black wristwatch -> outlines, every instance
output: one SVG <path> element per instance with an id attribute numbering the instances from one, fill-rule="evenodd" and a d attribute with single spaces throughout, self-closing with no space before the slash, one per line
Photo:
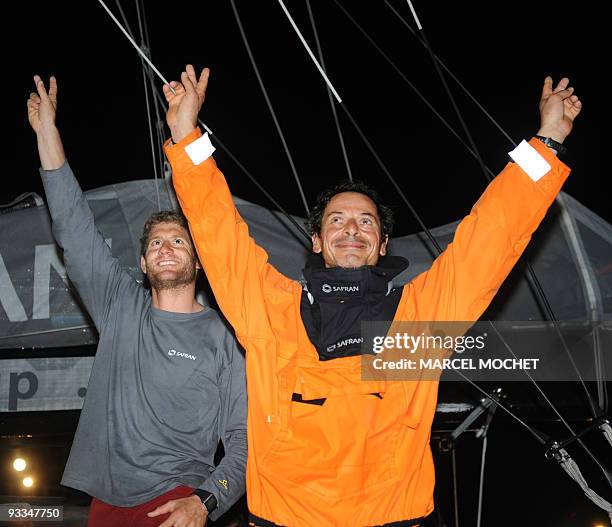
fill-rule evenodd
<path id="1" fill-rule="evenodd" d="M 559 155 L 563 155 L 567 154 L 568 150 L 565 146 L 558 142 L 548 137 L 536 135 L 535 137 L 545 144 L 547 146 L 552 149 L 556 150 Z"/>
<path id="2" fill-rule="evenodd" d="M 213 512 L 217 507 L 218 503 L 216 497 L 211 493 L 207 491 L 199 489 L 194 490 L 194 495 L 198 496 L 202 502 L 203 506 L 205 507 L 209 514 Z"/>

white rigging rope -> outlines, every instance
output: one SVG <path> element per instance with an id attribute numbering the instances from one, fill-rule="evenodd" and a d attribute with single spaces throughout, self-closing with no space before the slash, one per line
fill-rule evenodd
<path id="1" fill-rule="evenodd" d="M 164 84 L 168 84 L 172 93 L 175 93 L 174 89 L 171 87 L 166 79 L 141 49 L 131 36 L 127 32 L 112 12 L 107 6 L 103 0 L 98 0 L 98 1 L 118 27 L 126 37 L 142 58 L 150 67 Z M 203 122 L 199 121 L 205 129 L 210 135 L 213 135 L 212 130 L 207 126 Z"/>
<path id="2" fill-rule="evenodd" d="M 307 216 L 311 214 L 301 183 L 298 173 L 283 133 L 264 84 L 254 57 L 249 44 L 238 12 L 234 0 L 230 0 L 233 12 L 244 44 L 265 100 L 275 125 L 277 131 L 279 135 L 297 185 Z"/>
<path id="3" fill-rule="evenodd" d="M 329 85 L 326 85 L 329 100 L 340 143 L 342 153 L 345 164 L 347 170 L 348 178 L 351 182 L 353 180 L 352 173 L 345 145 L 344 140 L 337 113 L 332 97 L 332 93 Z M 306 4 L 317 48 L 317 52 L 321 63 L 322 69 L 325 70 L 325 65 L 321 46 L 313 14 L 311 7 L 310 0 L 306 0 Z"/>
<path id="4" fill-rule="evenodd" d="M 418 29 L 421 30 L 423 29 L 422 25 L 421 25 L 417 14 L 410 0 L 407 0 L 408 5 L 410 9 L 416 24 L 417 24 Z"/>
<path id="5" fill-rule="evenodd" d="M 118 27 L 138 52 L 140 55 L 155 72 L 158 76 L 165 84 L 169 84 L 165 77 L 161 73 L 143 52 L 140 48 L 127 32 L 112 12 L 107 6 L 103 0 L 98 0 L 98 1 L 106 11 Z"/>
<path id="6" fill-rule="evenodd" d="M 278 0 L 279 3 L 284 12 L 305 48 L 307 52 L 324 79 L 327 85 L 334 95 L 337 101 L 341 104 L 342 100 L 330 80 L 321 66 L 315 57 L 312 51 L 309 46 L 306 42 L 300 31 L 284 4 L 282 0 Z"/>

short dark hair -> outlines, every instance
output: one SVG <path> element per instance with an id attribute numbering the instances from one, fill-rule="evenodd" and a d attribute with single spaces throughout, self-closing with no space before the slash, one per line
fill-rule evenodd
<path id="1" fill-rule="evenodd" d="M 318 195 L 316 202 L 311 211 L 306 223 L 311 235 L 320 234 L 323 215 L 326 207 L 334 196 L 347 192 L 355 192 L 365 195 L 373 201 L 376 207 L 380 222 L 381 228 L 381 233 L 383 237 L 388 236 L 392 233 L 394 222 L 393 213 L 392 209 L 385 205 L 377 191 L 372 188 L 362 181 L 354 180 L 342 180 L 334 186 L 325 190 Z"/>
<path id="2" fill-rule="evenodd" d="M 163 211 L 157 212 L 151 215 L 145 223 L 143 230 L 142 237 L 140 238 L 141 252 L 141 256 L 145 255 L 149 240 L 151 229 L 161 223 L 173 223 L 179 225 L 184 228 L 189 235 L 189 226 L 186 218 L 180 211 L 172 210 Z"/>

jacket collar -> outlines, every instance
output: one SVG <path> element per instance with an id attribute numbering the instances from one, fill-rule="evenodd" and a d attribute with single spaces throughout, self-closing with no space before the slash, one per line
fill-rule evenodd
<path id="1" fill-rule="evenodd" d="M 358 268 L 326 267 L 321 256 L 315 253 L 311 254 L 303 271 L 303 275 L 307 292 L 318 301 L 322 301 L 338 299 L 361 298 L 372 293 L 380 293 L 387 295 L 393 286 L 393 278 L 406 270 L 409 264 L 407 259 L 397 256 L 382 256 L 376 265 L 370 266 L 363 266 Z"/>

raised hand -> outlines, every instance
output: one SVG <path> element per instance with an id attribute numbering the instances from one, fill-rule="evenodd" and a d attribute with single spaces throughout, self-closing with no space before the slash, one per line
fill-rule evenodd
<path id="1" fill-rule="evenodd" d="M 203 69 L 198 80 L 193 65 L 188 64 L 185 69 L 181 74 L 181 82 L 173 81 L 169 84 L 164 85 L 163 90 L 164 94 L 169 105 L 166 118 L 174 142 L 178 142 L 195 129 L 199 112 L 204 102 L 210 71 L 207 67 Z"/>
<path id="2" fill-rule="evenodd" d="M 546 76 L 539 105 L 541 121 L 541 125 L 538 135 L 549 137 L 561 144 L 571 132 L 575 118 L 578 116 L 582 108 L 582 104 L 578 97 L 574 93 L 574 88 L 569 86 L 569 78 L 562 78 L 553 90 L 553 78 Z"/>
<path id="3" fill-rule="evenodd" d="M 37 136 L 37 145 L 42 168 L 46 170 L 53 170 L 61 167 L 66 160 L 60 135 L 56 125 L 57 95 L 58 91 L 56 78 L 52 76 L 49 80 L 49 88 L 48 93 L 40 76 L 34 75 L 34 82 L 38 93 L 31 93 L 27 101 L 28 119 L 31 126 Z"/>
<path id="4" fill-rule="evenodd" d="M 28 116 L 29 123 L 37 134 L 44 128 L 55 128 L 55 122 L 57 103 L 57 80 L 52 76 L 49 80 L 49 91 L 47 92 L 43 81 L 39 75 L 34 75 L 34 81 L 37 93 L 31 93 L 27 102 Z"/>

